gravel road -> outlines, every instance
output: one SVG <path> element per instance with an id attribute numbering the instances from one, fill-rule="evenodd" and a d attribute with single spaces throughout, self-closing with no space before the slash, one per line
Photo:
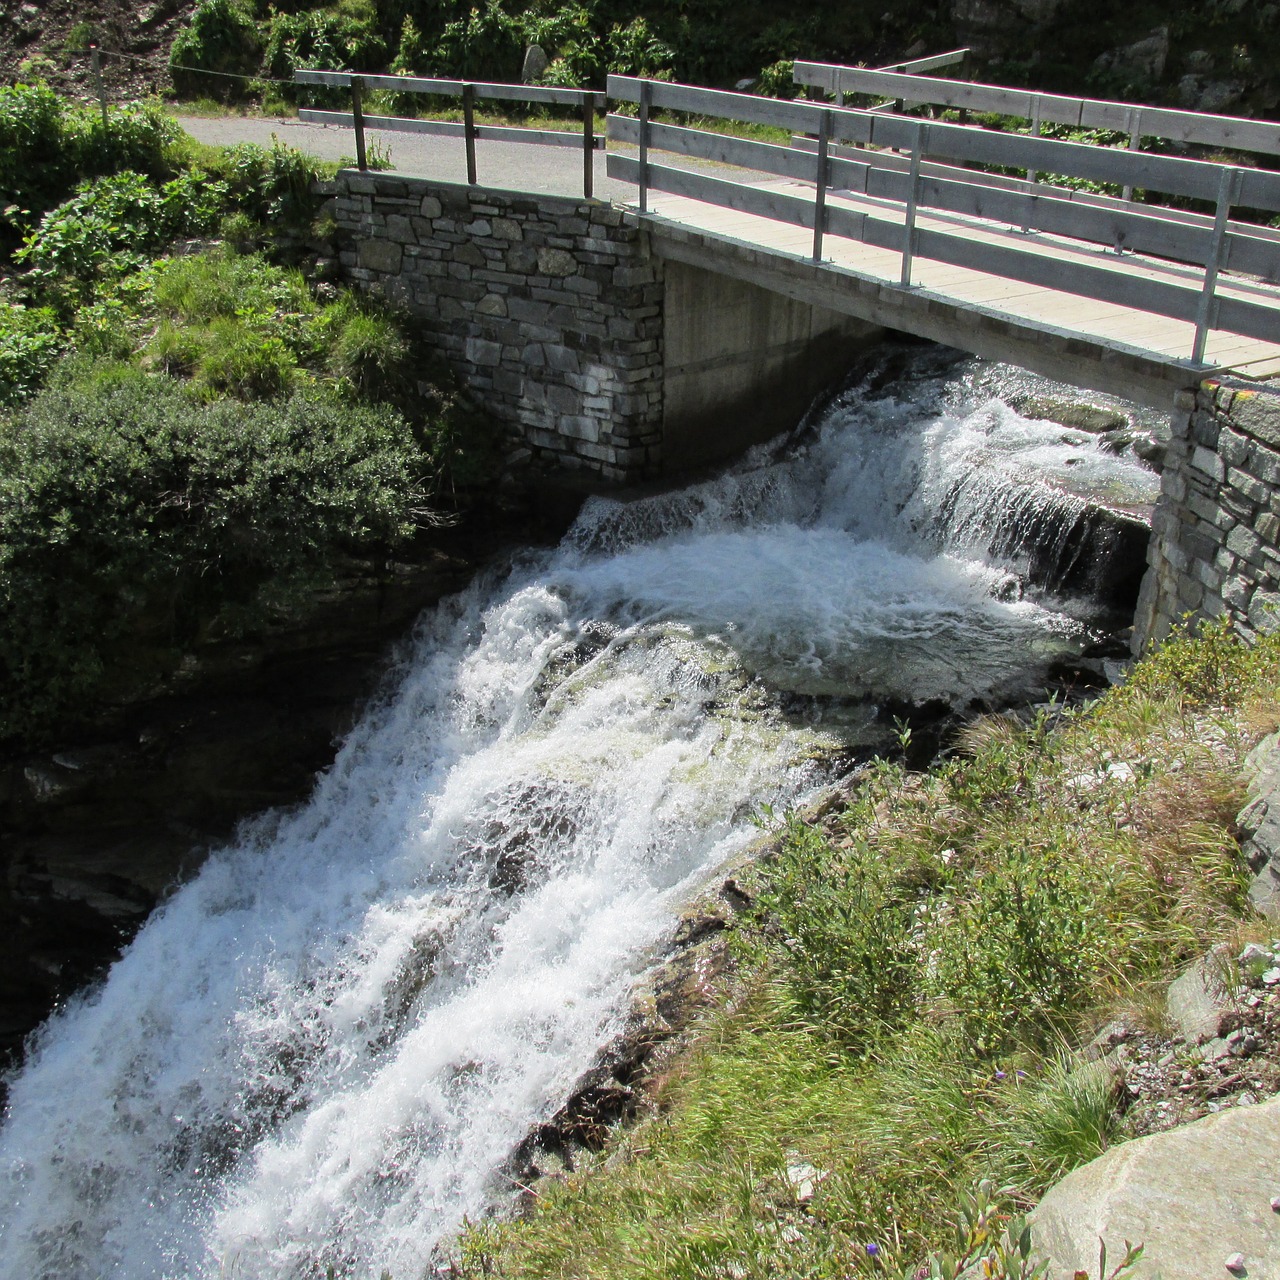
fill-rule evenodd
<path id="1" fill-rule="evenodd" d="M 578 148 L 477 140 L 477 173 L 480 184 L 495 189 L 570 196 L 582 196 L 582 151 Z M 286 144 L 328 161 L 353 157 L 355 148 L 353 130 L 336 126 L 310 124 L 287 118 L 230 117 L 178 117 L 181 126 L 201 143 L 224 146 L 246 141 L 268 146 L 274 134 Z M 462 138 L 369 130 L 365 133 L 369 144 L 389 154 L 395 170 L 450 183 L 466 183 L 465 153 Z M 624 202 L 636 200 L 636 186 L 607 178 L 604 152 L 595 152 L 594 189 L 596 197 Z"/>

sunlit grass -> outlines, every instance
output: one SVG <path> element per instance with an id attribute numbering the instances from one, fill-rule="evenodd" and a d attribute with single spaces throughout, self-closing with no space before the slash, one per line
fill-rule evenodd
<path id="1" fill-rule="evenodd" d="M 820 829 L 789 818 L 756 884 L 760 909 L 738 936 L 739 969 L 730 1001 L 703 1025 L 689 1050 L 653 1087 L 653 1113 L 564 1180 L 543 1180 L 526 1219 L 472 1229 L 459 1244 L 463 1273 L 601 1280 L 909 1274 L 931 1251 L 953 1246 L 966 1194 L 986 1178 L 1012 1207 L 1030 1207 L 1053 1180 L 1107 1148 L 1119 1120 L 1111 1072 L 1071 1052 L 1100 1021 L 1125 1007 L 1153 1027 L 1163 1018 L 1162 983 L 1215 939 L 1248 934 L 1244 871 L 1234 836 L 1242 758 L 1262 730 L 1276 726 L 1280 639 L 1245 644 L 1220 625 L 1180 637 L 1136 669 L 1129 682 L 1082 711 L 1040 714 L 1030 725 L 1005 716 L 977 721 L 961 736 L 955 755 L 924 777 L 883 762 L 872 771 L 840 820 Z"/>

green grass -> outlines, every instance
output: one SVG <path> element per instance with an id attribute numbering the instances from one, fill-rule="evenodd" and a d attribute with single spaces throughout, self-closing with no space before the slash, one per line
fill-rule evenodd
<path id="1" fill-rule="evenodd" d="M 1246 915 L 1245 876 L 1233 830 L 1243 756 L 1260 731 L 1279 721 L 1280 639 L 1246 645 L 1220 625 L 1175 640 L 1089 708 L 1020 724 L 1004 716 L 975 722 L 952 757 L 928 775 L 912 775 L 885 761 L 873 768 L 840 817 L 820 829 L 790 817 L 779 831 L 776 853 L 757 869 L 757 910 L 737 931 L 738 974 L 722 1008 L 703 1025 L 688 1052 L 653 1085 L 653 1113 L 563 1180 L 543 1180 L 526 1219 L 471 1227 L 458 1245 L 463 1274 L 526 1277 L 653 1278 L 911 1276 L 922 1263 L 951 1280 L 967 1250 L 995 1257 L 993 1277 L 1030 1277 L 1016 1217 L 1065 1171 L 1100 1154 L 1119 1132 L 1110 1073 L 1082 1063 L 1070 1049 L 1118 1007 L 1150 1003 L 1150 991 Z M 807 1163 L 820 1173 L 811 1202 L 797 1199 L 794 1170 Z M 986 1204 L 998 1185 L 1004 1209 Z"/>

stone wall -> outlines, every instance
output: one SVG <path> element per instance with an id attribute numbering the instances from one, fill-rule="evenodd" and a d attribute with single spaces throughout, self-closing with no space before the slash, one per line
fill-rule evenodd
<path id="1" fill-rule="evenodd" d="M 517 431 L 523 443 L 510 460 L 541 462 L 561 471 L 581 471 L 614 483 L 634 481 L 656 473 L 660 464 L 662 421 L 662 266 L 649 250 L 647 237 L 606 203 L 540 195 L 520 195 L 439 183 L 395 173 L 341 172 L 331 187 L 345 277 L 406 305 L 463 380 L 477 405 Z"/>
<path id="2" fill-rule="evenodd" d="M 1137 653 L 1164 638 L 1184 615 L 1215 617 L 1227 614 L 1246 631 L 1269 631 L 1280 625 L 1280 387 L 1231 379 L 1204 381 L 1197 390 L 1179 393 L 1160 497 L 1154 515 L 1146 574 L 1135 620 L 1134 648 Z"/>

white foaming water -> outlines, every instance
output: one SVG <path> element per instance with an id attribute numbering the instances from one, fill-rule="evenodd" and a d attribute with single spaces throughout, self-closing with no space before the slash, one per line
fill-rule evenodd
<path id="1" fill-rule="evenodd" d="M 503 1196 L 503 1165 L 526 1132 L 553 1113 L 621 1019 L 630 987 L 690 891 L 750 836 L 754 806 L 792 802 L 824 779 L 823 755 L 847 746 L 874 712 L 843 716 L 840 734 L 821 728 L 821 696 L 964 700 L 1033 679 L 1045 660 L 1079 643 L 1081 624 L 1019 595 L 1012 572 L 983 553 L 982 495 L 967 476 L 979 454 L 996 510 L 1011 503 L 1017 468 L 1081 457 L 1109 484 L 1151 485 L 1128 464 L 972 394 L 926 412 L 892 400 L 838 405 L 808 442 L 775 455 L 763 450 L 719 481 L 630 505 L 593 501 L 564 545 L 462 595 L 424 621 L 393 692 L 352 734 L 305 808 L 259 822 L 157 911 L 99 989 L 50 1020 L 13 1083 L 0 1148 L 0 1276 L 17 1280 L 214 1276 L 421 1275 L 435 1241 Z M 1073 501 L 1036 482 L 1034 507 Z"/>

